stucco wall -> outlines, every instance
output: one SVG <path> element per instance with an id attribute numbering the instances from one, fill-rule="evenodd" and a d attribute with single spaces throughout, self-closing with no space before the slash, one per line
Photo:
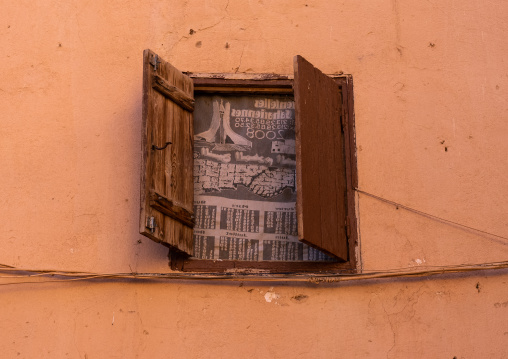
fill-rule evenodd
<path id="1" fill-rule="evenodd" d="M 299 53 L 327 73 L 348 72 L 354 79 L 359 181 L 362 190 L 447 219 L 508 238 L 507 134 L 508 84 L 508 6 L 504 2 L 338 1 L 38 1 L 4 2 L 0 16 L 0 119 L 0 217 L 0 263 L 27 269 L 53 269 L 101 272 L 169 272 L 166 248 L 138 235 L 142 50 L 149 47 L 183 71 L 292 73 L 292 57 Z M 189 357 L 502 358 L 508 356 L 508 272 L 502 270 L 469 275 L 451 275 L 414 280 L 388 280 L 329 285 L 282 283 L 221 283 L 174 281 L 142 283 L 119 281 L 0 285 L 2 309 L 0 351 L 8 357 L 41 357 L 62 358 Z M 508 240 L 436 221 L 359 194 L 359 221 L 362 265 L 364 270 L 465 264 L 507 260 Z M 0 284 L 24 281 L 18 278 L 2 278 Z"/>

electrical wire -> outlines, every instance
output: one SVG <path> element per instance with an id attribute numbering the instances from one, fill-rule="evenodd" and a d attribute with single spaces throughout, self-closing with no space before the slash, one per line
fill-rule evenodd
<path id="1" fill-rule="evenodd" d="M 337 282 L 395 278 L 423 277 L 448 273 L 454 273 L 501 269 L 508 269 L 508 261 L 473 264 L 464 264 L 444 266 L 425 266 L 409 267 L 375 270 L 364 270 L 360 273 L 313 273 L 309 274 L 253 272 L 247 270 L 243 272 L 239 270 L 225 273 L 191 273 L 187 272 L 165 273 L 99 273 L 72 271 L 52 270 L 23 269 L 0 263 L 0 286 L 20 284 L 31 284 L 90 280 L 97 279 L 123 280 L 127 279 L 142 280 L 173 280 L 177 279 L 192 280 L 264 281 L 305 282 L 319 283 L 324 282 Z M 357 192 L 395 206 L 429 218 L 499 238 L 508 240 L 508 238 L 436 216 L 375 195 L 371 193 L 355 188 Z M 2 279 L 13 278 L 39 278 L 59 277 L 59 279 L 7 282 L 2 283 Z M 11 272 L 21 273 L 17 275 L 5 275 Z"/>
<path id="2" fill-rule="evenodd" d="M 261 282 L 265 281 L 276 282 L 300 282 L 323 283 L 395 278 L 425 277 L 435 275 L 450 273 L 460 273 L 508 268 L 508 261 L 474 264 L 467 264 L 451 266 L 440 266 L 410 267 L 377 271 L 371 270 L 358 274 L 344 273 L 321 273 L 305 274 L 283 273 L 201 273 L 197 274 L 185 272 L 171 273 L 98 273 L 54 270 L 31 270 L 6 267 L 0 269 L 0 286 L 19 284 L 34 284 L 54 282 L 85 281 L 97 279 L 123 280 L 128 279 L 140 281 L 167 280 L 191 280 L 250 281 Z M 17 278 L 46 277 L 64 277 L 59 279 L 8 282 L 2 283 L 2 278 L 12 278 L 12 276 L 5 276 L 1 275 L 12 271 L 26 273 Z"/>
<path id="3" fill-rule="evenodd" d="M 365 191 L 357 188 L 355 188 L 356 193 L 357 192 L 376 199 L 383 202 L 396 206 L 397 209 L 402 208 L 408 211 L 427 217 L 443 222 L 461 227 L 466 228 L 473 231 L 485 234 L 502 239 L 508 240 L 507 237 L 502 236 L 492 233 L 475 228 L 459 223 L 440 217 L 418 210 L 401 204 L 384 198 Z"/>

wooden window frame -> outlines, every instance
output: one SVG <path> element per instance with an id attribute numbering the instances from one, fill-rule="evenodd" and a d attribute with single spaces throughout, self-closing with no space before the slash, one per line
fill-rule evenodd
<path id="1" fill-rule="evenodd" d="M 227 260 L 211 260 L 195 259 L 177 251 L 170 250 L 169 256 L 171 269 L 184 272 L 237 273 L 321 273 L 325 272 L 338 273 L 356 273 L 358 260 L 357 247 L 358 243 L 356 209 L 356 195 L 354 190 L 357 186 L 358 179 L 357 170 L 353 92 L 353 80 L 351 75 L 330 75 L 339 86 L 342 97 L 342 109 L 341 120 L 344 130 L 344 147 L 346 174 L 347 204 L 348 260 L 344 262 L 278 261 L 249 261 Z M 214 74 L 192 73 L 185 73 L 194 81 L 194 94 L 293 94 L 293 76 L 288 76 L 269 74 L 257 74 L 253 75 L 243 74 Z"/>

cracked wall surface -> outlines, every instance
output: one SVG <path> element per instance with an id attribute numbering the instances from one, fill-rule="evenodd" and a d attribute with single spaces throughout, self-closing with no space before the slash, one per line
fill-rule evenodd
<path id="1" fill-rule="evenodd" d="M 508 257 L 507 117 L 508 101 L 507 55 L 508 5 L 500 1 L 423 2 L 414 0 L 370 2 L 346 1 L 131 1 L 39 1 L 5 3 L 0 14 L 0 109 L 0 166 L 4 175 L 0 177 L 0 263 L 24 269 L 48 269 L 110 273 L 170 272 L 166 248 L 138 235 L 142 68 L 142 50 L 150 48 L 182 71 L 205 72 L 292 74 L 293 56 L 299 53 L 327 74 L 347 73 L 353 75 L 359 179 L 359 189 L 425 213 L 421 214 L 358 193 L 361 262 L 364 270 L 414 269 L 502 261 Z M 464 275 L 455 274 L 418 279 L 373 280 L 343 284 L 157 281 L 108 281 L 23 284 L 26 278 L 0 277 L 2 311 L 0 349 L 5 357 L 82 358 L 250 357 L 393 358 L 508 358 L 508 272 L 503 270 Z"/>

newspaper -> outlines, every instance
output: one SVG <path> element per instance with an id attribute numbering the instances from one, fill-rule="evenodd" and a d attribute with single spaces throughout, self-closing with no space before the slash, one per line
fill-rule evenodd
<path id="1" fill-rule="evenodd" d="M 296 209 L 295 111 L 292 97 L 276 95 L 265 95 L 235 96 L 223 95 L 219 96 L 196 96 L 194 119 L 194 210 L 196 223 L 194 230 L 194 257 L 201 259 L 263 261 L 313 261 L 332 260 L 328 256 L 298 241 Z"/>

